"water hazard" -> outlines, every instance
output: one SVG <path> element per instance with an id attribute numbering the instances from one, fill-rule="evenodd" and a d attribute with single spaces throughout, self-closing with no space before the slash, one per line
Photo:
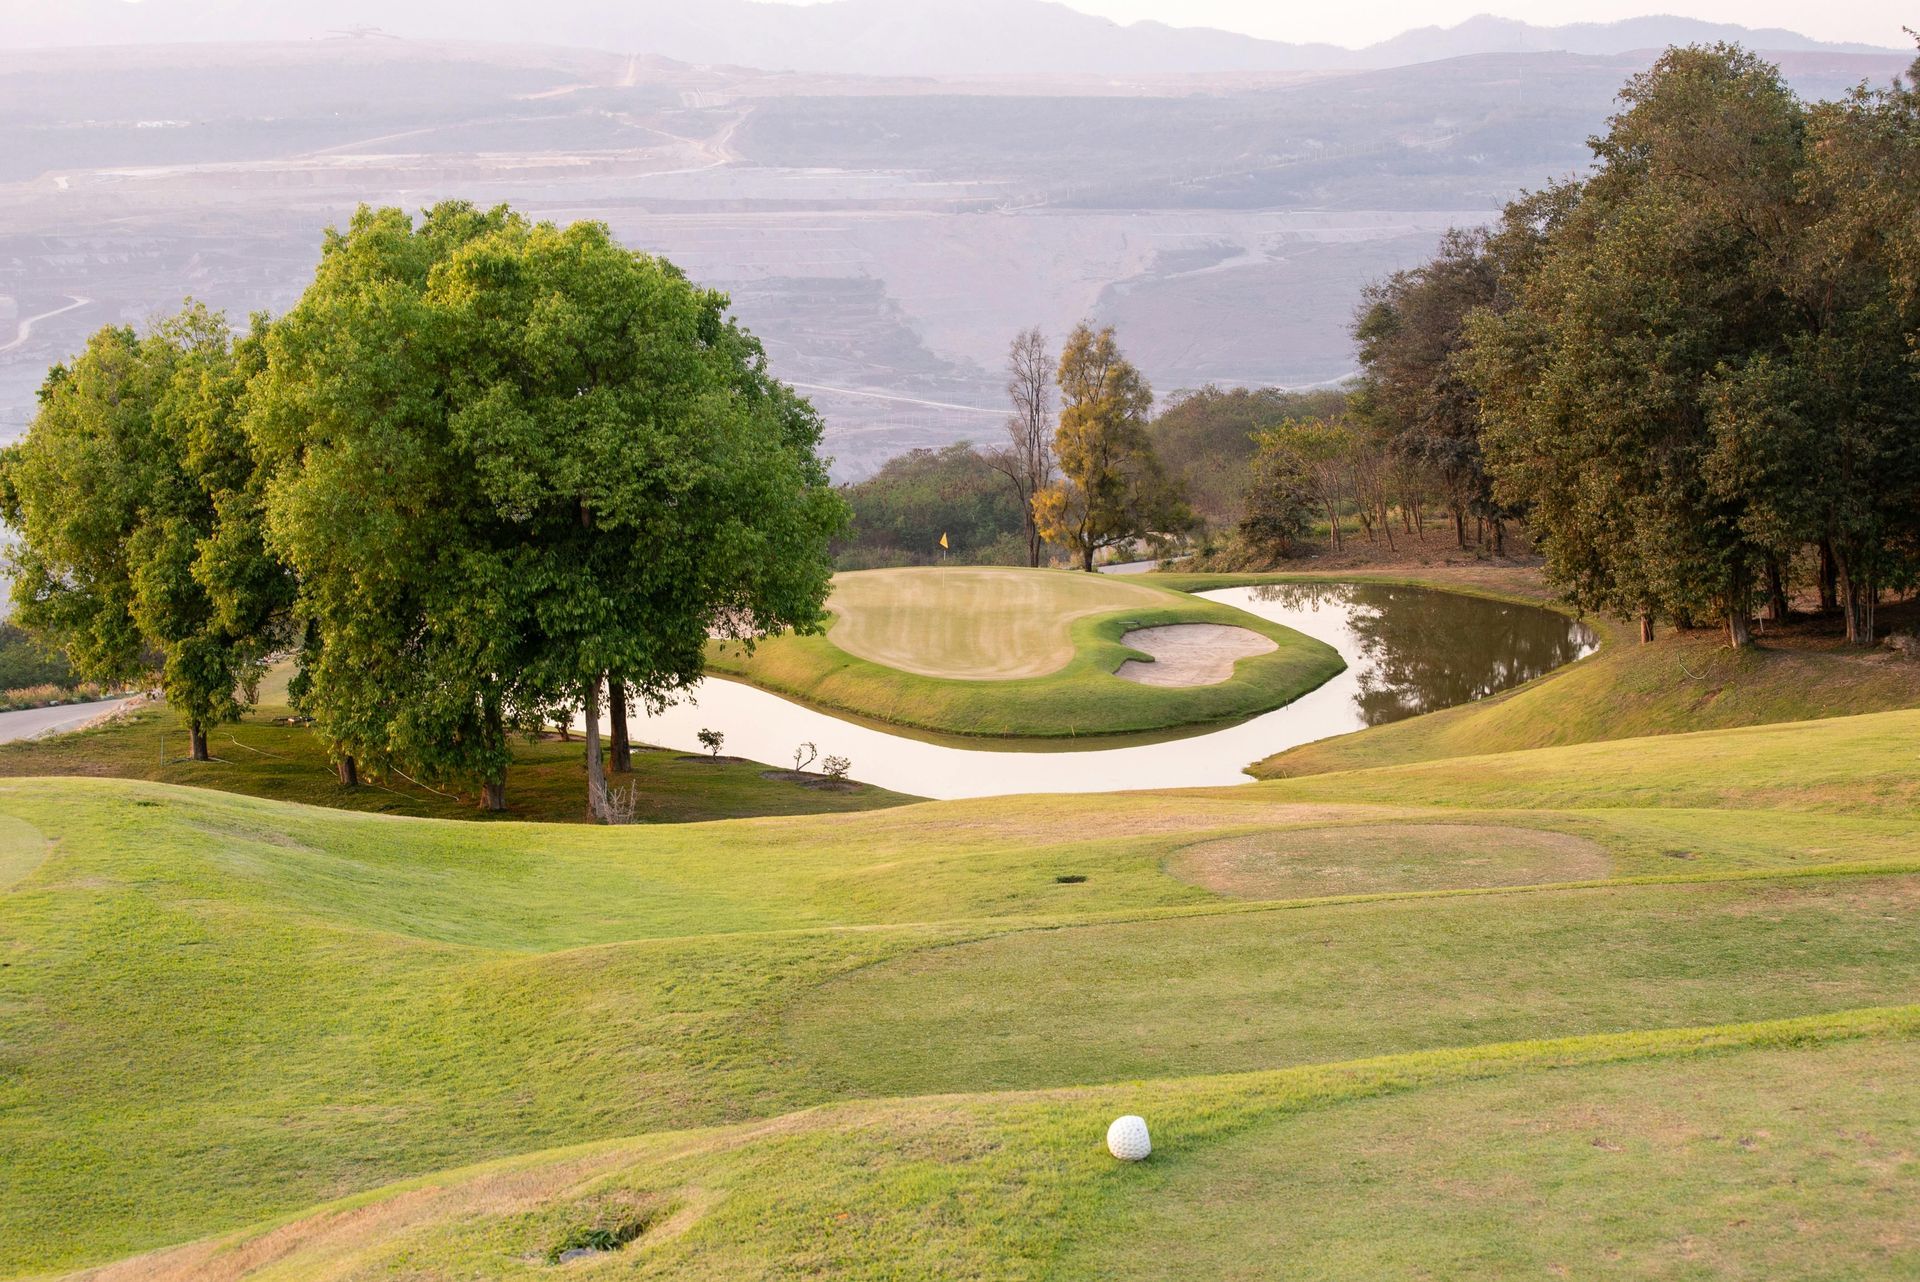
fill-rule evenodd
<path id="1" fill-rule="evenodd" d="M 1039 792 L 1084 792 L 1246 783 L 1245 766 L 1283 749 L 1496 694 L 1580 657 L 1595 646 L 1590 629 L 1553 611 L 1428 589 L 1380 585 L 1315 583 L 1222 589 L 1199 594 L 1289 627 L 1332 645 L 1347 662 L 1347 670 L 1284 708 L 1226 727 L 1153 743 L 1047 751 L 1015 751 L 931 742 L 844 720 L 744 684 L 721 680 L 704 681 L 677 706 L 633 722 L 635 741 L 698 752 L 697 731 L 707 727 L 724 732 L 726 753 L 787 765 L 797 744 L 812 742 L 820 757 L 839 755 L 852 761 L 852 777 L 878 786 L 929 797 L 956 798 Z"/>

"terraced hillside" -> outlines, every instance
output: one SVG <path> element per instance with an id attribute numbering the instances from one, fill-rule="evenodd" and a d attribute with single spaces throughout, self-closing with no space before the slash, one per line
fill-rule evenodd
<path id="1" fill-rule="evenodd" d="M 358 815 L 143 782 L 20 778 L 1 783 L 0 1260 L 21 1277 L 121 1262 L 103 1277 L 544 1276 L 569 1251 L 595 1276 L 788 1277 L 1898 1276 L 1920 1267 L 1913 1070 L 1920 1065 L 1920 830 L 1915 711 L 1428 762 L 1207 791 L 927 804 L 867 813 L 611 830 Z M 1114 1164 L 1100 1145 L 1106 1120 L 1126 1110 L 1149 1119 L 1157 1151 L 1137 1168 Z"/>

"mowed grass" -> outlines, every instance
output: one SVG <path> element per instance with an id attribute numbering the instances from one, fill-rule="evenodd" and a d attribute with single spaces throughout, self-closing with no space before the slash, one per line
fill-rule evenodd
<path id="1" fill-rule="evenodd" d="M 1153 1117 L 1169 1164 L 1306 1100 L 1400 1091 L 1567 1059 L 1552 1037 L 1597 1037 L 1623 1055 L 1854 1036 L 1909 1037 L 1907 1016 L 1849 1013 L 1912 1000 L 1920 954 L 1912 923 L 1920 830 L 1888 742 L 1912 742 L 1920 714 L 1635 741 L 1600 773 L 1591 746 L 1196 792 L 923 804 L 867 813 L 631 828 L 467 823 L 347 813 L 135 781 L 19 779 L 0 784 L 0 809 L 18 846 L 42 852 L 0 896 L 0 1254 L 15 1275 L 54 1272 L 223 1233 L 466 1164 L 617 1140 L 628 1184 L 569 1178 L 529 1202 L 460 1203 L 390 1239 L 373 1223 L 362 1246 L 401 1274 L 514 1272 L 469 1264 L 529 1250 L 587 1213 L 658 1215 L 656 1244 L 605 1263 L 692 1276 L 1041 1276 L 1094 1234 L 1112 1193 L 1143 1177 L 1099 1155 L 1099 1128 L 1124 1104 Z M 1291 884 L 1285 902 L 1226 898 L 1167 872 L 1184 851 L 1218 842 L 1331 832 L 1378 845 L 1385 827 L 1560 833 L 1589 850 L 1576 885 L 1477 885 L 1476 839 L 1431 855 L 1460 874 L 1359 892 L 1341 865 Z M 1878 1229 L 1836 1200 L 1823 1230 L 1868 1250 Z M 1753 1019 L 1799 1021 L 1790 1034 L 1673 1033 Z M 1144 1096 L 1124 1083 L 1145 1075 L 1181 1078 Z M 1819 810 L 1849 775 L 1869 785 Z M 1257 1069 L 1251 1094 L 1223 1075 Z M 1065 1095 L 1000 1097 L 1052 1085 Z"/>
<path id="2" fill-rule="evenodd" d="M 1790 1021 L 1548 1041 L 1382 1058 L 1332 1067 L 1133 1083 L 1119 1087 L 852 1103 L 730 1128 L 672 1132 L 511 1159 L 352 1198 L 283 1222 L 131 1262 L 125 1276 L 192 1277 L 204 1271 L 309 1280 L 378 1276 L 550 1277 L 549 1257 L 588 1228 L 639 1233 L 622 1251 L 573 1266 L 598 1276 L 1087 1279 L 1443 1277 L 1903 1277 L 1916 1263 L 1912 1071 L 1920 1065 L 1920 1007 Z M 1106 1119 L 1125 1109 L 1153 1118 L 1156 1152 L 1137 1166 L 1115 1164 L 1099 1145 Z"/>
<path id="3" fill-rule="evenodd" d="M 833 621 L 823 635 L 778 637 L 759 643 L 750 655 L 737 645 L 714 643 L 709 668 L 794 698 L 892 726 L 949 735 L 1043 739 L 1146 733 L 1238 720 L 1282 706 L 1338 674 L 1345 664 L 1330 646 L 1236 609 L 1134 581 L 1048 570 L 915 568 L 845 574 L 836 578 Z M 1121 643 L 1130 630 L 1182 623 L 1206 623 L 1244 628 L 1275 642 L 1276 650 L 1238 660 L 1228 681 L 1179 689 L 1145 685 L 1113 675 L 1125 661 L 1152 658 Z"/>
<path id="4" fill-rule="evenodd" d="M 1165 598 L 1158 590 L 1109 576 L 989 567 L 877 570 L 836 576 L 829 605 L 834 614 L 833 641 L 842 650 L 885 666 L 918 675 L 976 680 L 1005 680 L 1046 675 L 1066 666 L 1075 657 L 1071 624 L 1081 618 L 1117 611 L 1165 606 Z"/>
<path id="5" fill-rule="evenodd" d="M 74 734 L 0 744 L 0 777 L 87 776 L 150 780 L 379 814 L 491 821 L 586 822 L 584 744 L 551 738 L 515 742 L 503 814 L 480 811 L 475 796 L 429 786 L 399 776 L 342 787 L 318 737 L 309 728 L 285 724 L 288 708 L 272 701 L 270 689 L 257 709 L 239 721 L 209 731 L 210 762 L 196 763 L 187 758 L 187 731 L 179 715 L 163 705 L 146 706 L 110 724 Z M 639 822 L 681 822 L 774 814 L 832 813 L 903 804 L 913 798 L 864 784 L 834 791 L 763 776 L 762 764 L 715 760 L 635 746 L 632 773 L 612 776 L 614 787 L 632 792 Z"/>

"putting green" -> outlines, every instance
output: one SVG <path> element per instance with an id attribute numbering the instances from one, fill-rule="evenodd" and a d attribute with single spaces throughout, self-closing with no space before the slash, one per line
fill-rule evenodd
<path id="1" fill-rule="evenodd" d="M 829 604 L 833 617 L 825 634 L 775 637 L 759 643 L 750 654 L 735 644 L 715 642 L 709 653 L 709 669 L 798 699 L 897 726 L 962 736 L 1057 739 L 1165 731 L 1243 719 L 1284 705 L 1341 672 L 1344 662 L 1330 646 L 1240 610 L 1147 583 L 1070 572 L 996 567 L 871 570 L 837 576 Z M 1151 665 L 1155 657 L 1124 642 L 1129 633 L 1194 624 L 1240 629 L 1272 646 L 1228 663 L 1224 679 L 1201 685 L 1153 685 L 1116 675 L 1123 666 Z"/>
<path id="2" fill-rule="evenodd" d="M 1071 625 L 1076 620 L 1112 611 L 1165 606 L 1167 596 L 1158 590 L 1102 576 L 1044 570 L 1012 570 L 990 567 L 866 571 L 836 576 L 830 606 L 837 616 L 831 639 L 844 651 L 897 670 L 928 676 L 975 680 L 1005 680 L 1046 675 L 1064 668 L 1075 656 Z"/>

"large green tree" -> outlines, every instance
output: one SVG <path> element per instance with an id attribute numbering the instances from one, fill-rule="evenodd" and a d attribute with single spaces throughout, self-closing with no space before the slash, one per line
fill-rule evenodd
<path id="1" fill-rule="evenodd" d="M 268 335 L 265 368 L 251 386 L 247 427 L 269 474 L 267 516 L 270 542 L 299 575 L 298 612 L 309 626 L 301 657 L 302 703 L 335 754 L 376 775 L 397 770 L 433 783 L 477 783 L 483 808 L 502 808 L 512 725 L 528 713 L 512 684 L 526 644 L 519 630 L 524 590 L 450 428 L 451 339 L 428 295 L 430 276 L 458 247 L 503 224 L 506 215 L 444 204 L 415 224 L 398 210 L 360 210 L 345 231 L 328 231 L 315 281 Z"/>
<path id="2" fill-rule="evenodd" d="M 1920 368 L 1913 345 L 1920 336 L 1920 284 L 1911 255 L 1920 233 L 1920 97 L 1909 83 L 1856 91 L 1843 101 L 1816 104 L 1809 112 L 1807 140 L 1780 283 L 1794 314 L 1785 342 L 1730 362 L 1719 374 L 1712 410 L 1718 439 L 1710 476 L 1724 489 L 1749 491 L 1744 528 L 1754 538 L 1776 549 L 1817 540 L 1834 565 L 1848 640 L 1862 645 L 1873 642 L 1875 604 L 1882 588 L 1911 575 L 1916 518 L 1920 516 Z"/>
<path id="3" fill-rule="evenodd" d="M 609 804 L 599 745 L 600 691 L 610 681 L 620 697 L 657 705 L 700 677 L 710 636 L 749 637 L 820 626 L 831 568 L 826 546 L 845 514 L 818 453 L 822 425 L 809 406 L 768 373 L 760 345 L 726 317 L 726 297 L 691 285 L 670 263 L 620 247 L 603 225 L 581 222 L 565 228 L 511 218 L 458 248 L 436 272 L 428 294 L 450 343 L 449 444 L 472 465 L 472 483 L 498 526 L 521 597 L 516 631 L 526 643 L 516 683 L 552 703 L 574 703 L 586 713 L 590 810 L 607 818 Z"/>
<path id="4" fill-rule="evenodd" d="M 163 692 L 187 720 L 192 759 L 208 759 L 207 728 L 239 716 L 249 705 L 265 660 L 276 645 L 289 582 L 262 541 L 261 491 L 236 410 L 246 378 L 260 358 L 258 335 L 234 343 L 225 319 L 195 304 L 142 334 L 121 326 L 99 330 L 72 364 L 54 367 L 40 392 L 40 410 L 24 438 L 5 452 L 4 515 L 21 537 L 11 560 L 18 622 L 58 643 L 79 675 L 108 683 L 136 681 L 157 667 Z"/>
<path id="5" fill-rule="evenodd" d="M 275 473 L 267 503 L 273 540 L 300 573 L 302 613 L 314 624 L 304 701 L 337 749 L 373 766 L 479 783 L 483 807 L 502 808 L 511 734 L 557 712 L 587 714 L 590 813 L 612 813 L 599 736 L 602 690 L 655 703 L 700 677 L 706 639 L 818 626 L 829 573 L 825 545 L 844 517 L 817 452 L 821 424 L 807 405 L 769 375 L 758 344 L 726 317 L 724 297 L 695 287 L 667 262 L 621 248 L 599 224 L 538 225 L 510 212 L 443 203 L 416 223 L 398 210 L 361 210 L 345 233 L 330 233 L 314 285 L 271 335 L 267 368 L 254 389 L 251 426 Z"/>
<path id="6" fill-rule="evenodd" d="M 1192 520 L 1181 494 L 1161 469 L 1146 428 L 1153 400 L 1150 387 L 1137 368 L 1120 353 L 1111 326 L 1097 331 L 1083 321 L 1069 336 L 1059 360 L 1057 379 L 1063 405 L 1053 447 L 1060 476 L 1033 497 L 1033 510 L 1043 539 L 1066 546 L 1090 573 L 1097 550 L 1184 527 Z"/>
<path id="7" fill-rule="evenodd" d="M 1790 246 L 1805 114 L 1774 68 L 1733 47 L 1673 49 L 1629 84 L 1607 134 L 1593 143 L 1599 165 L 1572 201 L 1523 203 L 1508 220 L 1516 239 L 1546 223 L 1542 244 L 1516 255 L 1527 263 L 1510 306 L 1482 309 L 1471 323 L 1475 390 L 1482 396 L 1486 446 L 1497 474 L 1496 495 L 1526 504 L 1553 580 L 1574 599 L 1590 606 L 1681 618 L 1720 617 L 1734 646 L 1746 644 L 1755 583 L 1773 548 L 1749 518 L 1766 478 L 1754 470 L 1731 478 L 1718 468 L 1720 376 L 1755 353 L 1782 350 L 1793 318 L 1780 281 Z"/>
<path id="8" fill-rule="evenodd" d="M 1466 522 L 1469 514 L 1488 519 L 1494 532 L 1495 555 L 1502 554 L 1507 510 L 1495 500 L 1481 445 L 1481 419 L 1478 397 L 1464 369 L 1465 325 L 1471 313 L 1494 302 L 1496 275 L 1483 232 L 1455 230 L 1446 235 L 1435 258 L 1422 266 L 1398 272 L 1367 287 L 1353 328 L 1362 369 L 1349 401 L 1352 415 L 1375 442 L 1423 467 L 1438 480 L 1454 522 L 1458 546 L 1467 548 Z"/>

